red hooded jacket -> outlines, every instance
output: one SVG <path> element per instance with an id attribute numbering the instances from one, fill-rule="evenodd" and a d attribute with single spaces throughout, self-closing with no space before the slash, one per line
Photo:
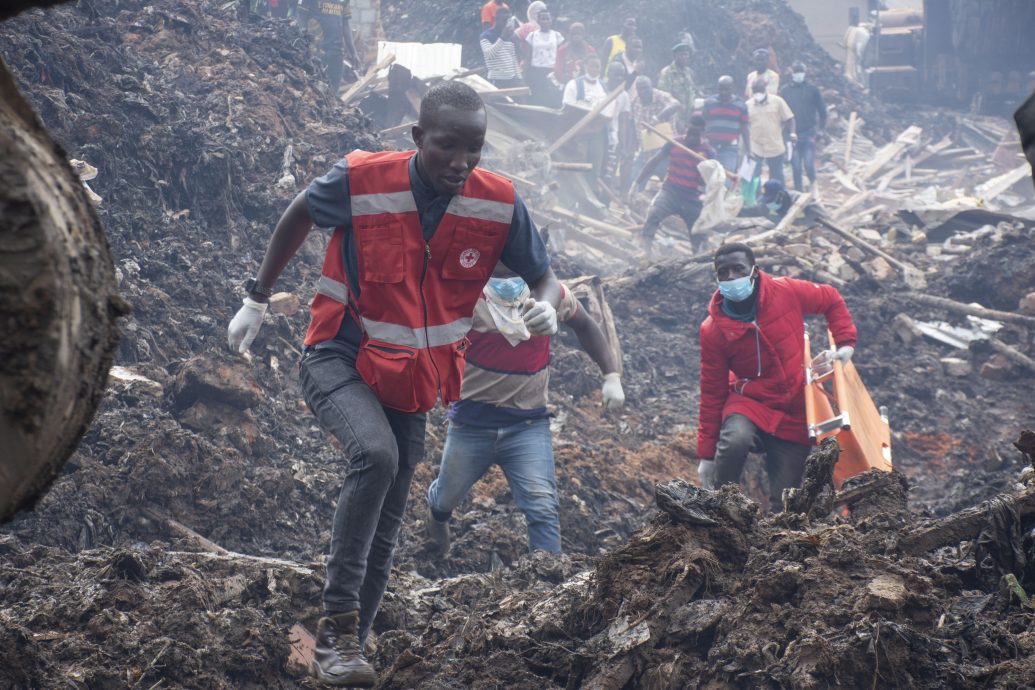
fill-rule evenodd
<path id="1" fill-rule="evenodd" d="M 722 422 L 731 414 L 743 414 L 764 432 L 784 440 L 805 444 L 809 443 L 804 400 L 804 315 L 824 314 L 838 347 L 855 345 L 857 335 L 855 325 L 840 293 L 832 286 L 784 277 L 775 278 L 759 270 L 759 287 L 757 317 L 754 323 L 737 321 L 721 310 L 722 296 L 715 292 L 709 305 L 709 315 L 700 327 L 700 354 L 701 358 L 698 456 L 707 460 L 714 457 Z"/>

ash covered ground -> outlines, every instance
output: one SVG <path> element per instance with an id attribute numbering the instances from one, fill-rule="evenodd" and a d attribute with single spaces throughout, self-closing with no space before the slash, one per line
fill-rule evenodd
<path id="1" fill-rule="evenodd" d="M 92 184 L 133 314 L 125 320 L 117 364 L 151 382 L 113 376 L 107 400 L 63 475 L 36 509 L 0 529 L 0 686 L 20 688 L 292 688 L 311 683 L 288 663 L 292 625 L 314 627 L 329 529 L 343 466 L 341 452 L 318 427 L 302 401 L 294 374 L 307 311 L 269 318 L 247 364 L 226 351 L 225 329 L 282 209 L 305 184 L 353 148 L 382 148 L 364 116 L 325 105 L 314 57 L 293 22 L 257 18 L 216 0 L 94 1 L 26 14 L 0 26 L 3 56 L 56 140 L 101 171 Z M 627 405 L 620 414 L 602 412 L 595 368 L 567 333 L 555 343 L 552 396 L 565 558 L 527 557 L 523 522 L 498 471 L 479 484 L 454 519 L 455 542 L 446 559 L 431 559 L 423 536 L 424 492 L 435 471 L 446 427 L 441 410 L 429 422 L 428 457 L 418 470 L 388 596 L 374 628 L 380 633 L 377 661 L 383 687 L 651 687 L 1026 687 L 1034 676 L 1035 615 L 1001 590 L 993 565 L 1009 556 L 990 545 L 903 555 L 896 536 L 920 516 L 944 516 L 1017 488 L 1023 459 L 1011 443 L 1033 414 L 1030 375 L 1008 365 L 979 373 L 994 354 L 977 345 L 963 355 L 974 364 L 970 376 L 951 376 L 939 362 L 949 348 L 923 338 L 905 342 L 890 324 L 900 312 L 919 320 L 944 316 L 910 302 L 897 283 L 860 279 L 842 288 L 861 332 L 857 365 L 877 401 L 891 409 L 896 466 L 908 480 L 910 515 L 899 505 L 884 516 L 809 522 L 788 516 L 764 519 L 728 489 L 706 508 L 729 523 L 707 528 L 656 508 L 655 485 L 676 478 L 694 481 L 698 362 L 697 329 L 714 285 L 706 264 L 671 260 L 611 277 L 604 284 L 623 344 Z M 930 292 L 1010 310 L 1032 286 L 1032 239 L 1024 229 L 1007 228 L 978 242 L 969 257 L 941 266 Z M 698 8 L 714 29 L 714 52 L 746 61 L 752 37 L 735 38 L 746 13 L 787 12 L 785 4 L 734 2 L 721 9 Z M 309 303 L 327 237 L 314 232 L 279 284 Z M 1031 517 L 1017 521 L 1020 587 L 1035 592 Z M 416 33 L 430 25 L 420 18 L 436 6 L 385 6 L 385 25 Z M 774 244 L 762 264 L 774 272 L 809 276 Z M 999 337 L 1031 352 L 1032 329 L 1008 324 Z M 577 256 L 556 256 L 554 265 L 563 279 L 589 272 Z M 203 554 L 182 525 L 233 553 Z"/>

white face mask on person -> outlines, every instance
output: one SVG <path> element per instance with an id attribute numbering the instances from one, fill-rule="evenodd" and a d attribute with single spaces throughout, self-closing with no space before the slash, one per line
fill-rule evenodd
<path id="1" fill-rule="evenodd" d="M 805 79 L 805 72 L 796 72 L 792 74 L 792 79 L 794 83 L 803 83 Z"/>
<path id="2" fill-rule="evenodd" d="M 756 93 L 753 95 L 755 102 L 760 104 L 765 102 L 768 94 L 764 92 L 760 93 Z"/>

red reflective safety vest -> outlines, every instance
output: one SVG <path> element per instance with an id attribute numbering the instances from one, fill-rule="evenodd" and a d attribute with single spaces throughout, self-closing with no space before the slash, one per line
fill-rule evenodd
<path id="1" fill-rule="evenodd" d="M 425 243 L 409 178 L 409 160 L 415 152 L 357 152 L 347 155 L 354 241 L 357 249 L 359 297 L 353 305 L 364 333 L 356 363 L 357 371 L 385 406 L 404 412 L 422 412 L 432 409 L 440 396 L 445 406 L 459 398 L 465 361 L 466 333 L 470 330 L 474 306 L 502 253 L 510 229 L 515 199 L 513 184 L 504 177 L 476 168 L 466 180 L 463 190 L 452 199 L 430 242 Z M 333 339 L 339 332 L 350 298 L 343 257 L 344 228 L 336 228 L 328 245 L 305 343 L 309 345 Z"/>

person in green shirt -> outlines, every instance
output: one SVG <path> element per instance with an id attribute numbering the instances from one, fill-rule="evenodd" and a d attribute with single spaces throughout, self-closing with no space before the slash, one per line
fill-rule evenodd
<path id="1" fill-rule="evenodd" d="M 683 106 L 683 113 L 682 117 L 685 123 L 693 112 L 696 89 L 693 73 L 690 66 L 690 60 L 692 52 L 692 46 L 686 42 L 682 42 L 672 47 L 673 61 L 661 70 L 657 87 L 671 95 Z"/>

